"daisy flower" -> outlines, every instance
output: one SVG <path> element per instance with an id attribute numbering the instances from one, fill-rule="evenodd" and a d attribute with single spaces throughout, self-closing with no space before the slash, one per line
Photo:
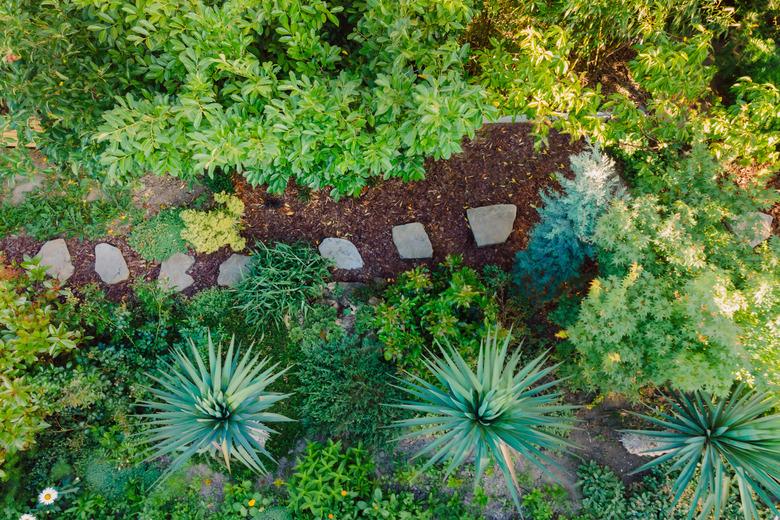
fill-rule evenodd
<path id="1" fill-rule="evenodd" d="M 19 520 L 37 520 L 35 516 L 31 514 L 22 514 L 19 518 Z"/>
<path id="2" fill-rule="evenodd" d="M 57 490 L 51 487 L 47 487 L 41 491 L 38 497 L 38 503 L 45 505 L 50 505 L 54 503 L 58 498 L 58 494 Z"/>

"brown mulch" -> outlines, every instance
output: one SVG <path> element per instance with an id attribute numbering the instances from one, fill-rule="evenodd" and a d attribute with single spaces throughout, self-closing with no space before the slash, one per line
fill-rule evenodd
<path id="1" fill-rule="evenodd" d="M 420 263 L 429 265 L 441 261 L 449 254 L 461 254 L 468 265 L 495 264 L 505 268 L 510 267 L 516 251 L 525 247 L 529 230 L 539 219 L 535 208 L 540 204 L 539 189 L 556 185 L 552 175 L 557 171 L 569 172 L 569 155 L 582 149 L 581 143 L 571 143 L 568 137 L 553 133 L 547 149 L 535 153 L 528 125 L 499 124 L 484 126 L 474 140 L 465 142 L 462 153 L 448 160 L 430 161 L 426 164 L 427 179 L 409 184 L 396 180 L 385 181 L 369 189 L 360 197 L 334 201 L 324 193 L 313 193 L 307 198 L 292 186 L 282 196 L 269 194 L 264 190 L 251 188 L 243 181 L 237 182 L 237 192 L 246 205 L 247 236 L 255 240 L 302 241 L 318 244 L 325 237 L 339 237 L 353 241 L 363 258 L 365 266 L 362 270 L 337 272 L 336 279 L 364 282 L 376 277 L 389 278 Z M 514 203 L 518 209 L 513 232 L 505 244 L 477 249 L 467 222 L 466 209 L 498 203 Z M 427 261 L 401 260 L 392 241 L 392 226 L 421 221 L 433 245 L 434 259 Z"/>
<path id="2" fill-rule="evenodd" d="M 495 264 L 509 269 L 516 251 L 525 247 L 529 230 L 539 219 L 535 208 L 540 204 L 539 190 L 557 185 L 552 175 L 557 172 L 569 173 L 569 156 L 582 148 L 582 143 L 571 143 L 568 137 L 552 132 L 549 147 L 536 152 L 527 124 L 497 124 L 484 126 L 474 140 L 464 142 L 463 153 L 446 160 L 427 162 L 427 180 L 411 183 L 393 180 L 377 183 L 358 198 L 347 198 L 335 203 L 325 192 L 306 194 L 291 186 L 283 195 L 270 195 L 263 189 L 252 189 L 242 179 L 236 180 L 236 191 L 246 204 L 246 235 L 251 246 L 254 240 L 291 242 L 304 241 L 315 245 L 328 236 L 350 239 L 361 253 L 366 267 L 358 271 L 336 271 L 334 278 L 343 281 L 367 281 L 377 278 L 390 278 L 420 263 L 430 265 L 441 261 L 449 254 L 462 254 L 467 265 Z M 122 251 L 131 273 L 129 281 L 112 286 L 105 286 L 110 297 L 118 299 L 128 293 L 134 279 L 156 279 L 160 264 L 145 261 L 133 251 L 122 237 L 116 236 L 97 241 L 66 240 L 76 272 L 68 283 L 76 286 L 100 280 L 94 270 L 94 245 L 105 240 Z M 466 208 L 512 202 L 518 209 L 513 232 L 505 244 L 477 249 L 467 222 Z M 411 222 L 422 222 L 431 240 L 435 255 L 432 260 L 416 261 L 400 259 L 392 240 L 392 227 Z M 222 250 L 210 255 L 196 255 L 196 262 L 189 272 L 196 283 L 184 292 L 190 294 L 216 284 L 219 264 L 230 255 L 230 251 Z M 8 260 L 20 261 L 23 256 L 36 254 L 43 242 L 26 237 L 2 237 L 0 247 Z"/>

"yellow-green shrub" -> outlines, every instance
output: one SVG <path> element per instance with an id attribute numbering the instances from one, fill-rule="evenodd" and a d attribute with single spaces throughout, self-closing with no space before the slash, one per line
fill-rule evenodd
<path id="1" fill-rule="evenodd" d="M 224 246 L 230 246 L 233 251 L 243 250 L 246 246 L 246 240 L 240 236 L 240 232 L 243 228 L 242 218 L 244 211 L 244 204 L 237 196 L 222 192 L 214 195 L 214 201 L 223 206 L 209 211 L 186 210 L 181 212 L 180 216 L 186 228 L 181 232 L 182 238 L 191 243 L 197 252 L 204 253 L 212 253 Z"/>

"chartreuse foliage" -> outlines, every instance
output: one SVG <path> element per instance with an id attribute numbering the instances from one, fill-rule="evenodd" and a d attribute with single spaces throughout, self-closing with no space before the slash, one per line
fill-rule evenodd
<path id="1" fill-rule="evenodd" d="M 267 471 L 260 455 L 271 458 L 265 447 L 266 437 L 274 431 L 266 424 L 291 420 L 268 411 L 273 404 L 289 396 L 267 391 L 268 387 L 286 371 L 275 372 L 276 365 L 269 366 L 268 359 L 261 360 L 248 349 L 242 356 L 232 339 L 223 359 L 222 346 L 216 347 L 208 336 L 208 358 L 205 363 L 193 340 L 189 340 L 190 352 L 186 353 L 180 348 L 173 349 L 173 358 L 168 367 L 151 378 L 159 385 L 149 389 L 152 398 L 141 402 L 152 411 L 140 416 L 148 420 L 149 426 L 144 439 L 149 445 L 149 459 L 170 456 L 172 460 L 161 478 L 165 478 L 182 467 L 190 458 L 199 453 L 209 452 L 220 455 L 229 471 L 233 459 L 261 475 Z"/>
<path id="2" fill-rule="evenodd" d="M 472 0 L 441 2 L 429 0 L 353 2 L 284 0 L 229 0 L 217 3 L 201 0 L 158 0 L 140 3 L 126 0 L 14 0 L 0 11 L 4 28 L 0 36 L 0 50 L 16 58 L 0 64 L 0 86 L 16 127 L 26 127 L 29 115 L 40 117 L 44 141 L 69 142 L 114 180 L 130 179 L 149 170 L 187 178 L 227 170 L 241 171 L 252 185 L 265 184 L 278 193 L 292 180 L 313 189 L 330 188 L 334 196 L 359 194 L 371 177 L 418 179 L 424 176 L 423 161 L 426 157 L 447 158 L 460 151 L 461 137 L 471 136 L 493 110 L 481 88 L 465 81 L 463 67 L 469 49 L 457 41 L 475 12 Z"/>
<path id="3" fill-rule="evenodd" d="M 777 397 L 767 393 L 755 392 L 740 384 L 728 398 L 719 399 L 705 393 L 697 393 L 691 396 L 679 395 L 671 405 L 671 410 L 658 417 L 640 416 L 661 429 L 634 431 L 659 441 L 659 449 L 670 451 L 634 471 L 638 472 L 660 465 L 667 461 L 675 461 L 670 470 L 680 472 L 673 485 L 674 495 L 672 506 L 677 503 L 688 488 L 694 489 L 688 517 L 721 519 L 733 479 L 737 482 L 745 520 L 756 520 L 760 519 L 756 498 L 767 506 L 775 516 L 780 513 L 774 504 L 780 492 L 780 414 L 772 414 L 779 404 Z"/>
<path id="4" fill-rule="evenodd" d="M 578 275 L 586 259 L 594 257 L 596 252 L 592 237 L 598 219 L 609 206 L 613 197 L 623 196 L 623 188 L 617 175 L 614 162 L 595 147 L 570 157 L 571 168 L 575 176 L 571 179 L 558 173 L 557 178 L 563 192 L 543 191 L 541 195 L 543 206 L 537 210 L 542 220 L 532 229 L 527 248 L 517 253 L 513 273 L 516 284 L 534 296 L 548 298 L 557 294 L 560 285 Z"/>
<path id="5" fill-rule="evenodd" d="M 81 332 L 70 328 L 68 324 L 68 317 L 72 307 L 66 300 L 67 293 L 61 290 L 57 281 L 46 277 L 45 269 L 34 263 L 24 263 L 20 270 L 13 266 L 0 265 L 0 480 L 4 480 L 7 476 L 3 468 L 7 460 L 18 453 L 31 447 L 37 433 L 48 426 L 44 419 L 49 412 L 43 398 L 44 391 L 28 377 L 28 372 L 36 365 L 55 358 L 76 348 L 81 338 Z"/>
<path id="6" fill-rule="evenodd" d="M 244 249 L 247 241 L 239 235 L 243 225 L 241 221 L 244 211 L 244 204 L 237 196 L 222 192 L 214 195 L 214 201 L 220 206 L 209 211 L 183 210 L 179 215 L 184 226 L 180 236 L 193 245 L 197 252 L 206 253 L 212 253 L 224 246 L 228 246 L 234 251 L 240 251 Z"/>
<path id="7" fill-rule="evenodd" d="M 437 382 L 432 383 L 411 374 L 399 385 L 410 398 L 392 406 L 416 413 L 421 416 L 394 422 L 396 427 L 413 429 L 399 438 L 406 439 L 433 436 L 437 437 L 413 456 L 429 455 L 429 460 L 421 471 L 439 462 L 447 461 L 447 476 L 460 466 L 472 453 L 475 461 L 475 483 L 479 482 L 488 463 L 495 462 L 505 477 L 509 491 L 517 507 L 521 508 L 511 449 L 547 473 L 546 463 L 556 464 L 544 450 L 567 448 L 570 443 L 556 434 L 544 430 L 551 425 L 564 431 L 572 427 L 571 422 L 555 413 L 571 410 L 572 406 L 556 404 L 561 394 L 550 390 L 561 381 L 548 378 L 557 366 L 542 367 L 547 357 L 539 356 L 524 366 L 520 366 L 521 348 L 508 355 L 511 333 L 500 339 L 496 328 L 488 333 L 481 343 L 475 372 L 466 362 L 459 352 L 451 347 L 441 349 L 441 358 L 426 358 L 424 363 Z"/>

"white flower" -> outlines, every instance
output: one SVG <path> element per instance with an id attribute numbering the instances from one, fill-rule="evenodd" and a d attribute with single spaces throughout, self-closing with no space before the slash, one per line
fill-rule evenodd
<path id="1" fill-rule="evenodd" d="M 37 520 L 35 516 L 31 514 L 22 514 L 19 519 L 20 520 Z"/>
<path id="2" fill-rule="evenodd" d="M 58 498 L 58 494 L 57 490 L 51 487 L 46 488 L 39 494 L 38 499 L 39 503 L 45 505 L 50 505 L 54 503 Z"/>

